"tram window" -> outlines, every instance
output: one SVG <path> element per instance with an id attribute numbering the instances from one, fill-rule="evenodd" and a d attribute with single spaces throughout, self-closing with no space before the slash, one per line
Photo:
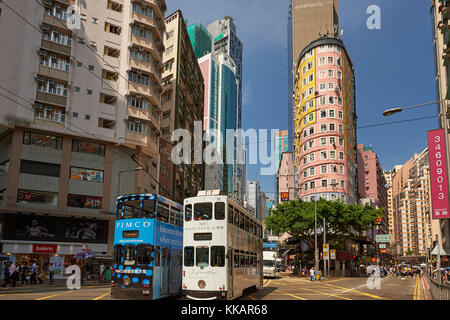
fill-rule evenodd
<path id="1" fill-rule="evenodd" d="M 250 224 L 250 233 L 254 235 L 255 233 L 255 225 L 253 221 L 251 221 Z"/>
<path id="2" fill-rule="evenodd" d="M 249 265 L 249 254 L 250 253 L 246 252 L 245 257 L 245 267 L 248 267 Z"/>
<path id="3" fill-rule="evenodd" d="M 157 220 L 160 221 L 168 223 L 169 221 L 169 206 L 163 203 L 158 203 L 157 206 Z"/>
<path id="4" fill-rule="evenodd" d="M 234 225 L 237 227 L 239 227 L 239 211 L 236 209 L 235 208 L 234 215 Z"/>
<path id="5" fill-rule="evenodd" d="M 141 212 L 140 203 L 142 202 L 135 200 L 137 201 L 127 201 L 122 203 L 122 214 L 121 218 L 123 219 L 127 219 L 140 218 L 141 216 Z"/>
<path id="6" fill-rule="evenodd" d="M 211 249 L 211 266 L 214 267 L 224 267 L 225 265 L 225 247 L 223 246 L 212 246 Z"/>
<path id="7" fill-rule="evenodd" d="M 249 219 L 246 217 L 244 217 L 245 221 L 244 219 L 244 230 L 248 232 L 249 230 Z"/>
<path id="8" fill-rule="evenodd" d="M 209 266 L 209 247 L 196 247 L 196 266 L 199 267 L 205 267 Z"/>
<path id="9" fill-rule="evenodd" d="M 147 265 L 151 263 L 151 254 L 153 250 L 153 246 L 149 245 L 139 244 L 138 247 L 138 251 L 137 264 L 142 265 Z"/>
<path id="10" fill-rule="evenodd" d="M 160 248 L 161 247 L 157 246 L 155 251 L 154 260 L 155 261 L 154 264 L 155 267 L 159 267 L 160 265 Z"/>
<path id="11" fill-rule="evenodd" d="M 135 250 L 136 250 L 135 246 L 126 246 L 124 252 L 124 265 L 134 265 L 135 263 Z"/>
<path id="12" fill-rule="evenodd" d="M 204 202 L 206 203 L 195 203 L 194 206 L 194 220 L 211 220 L 212 218 L 212 203 L 208 202 Z"/>
<path id="13" fill-rule="evenodd" d="M 244 217 L 242 213 L 243 212 L 239 212 L 239 227 L 242 229 L 244 229 Z"/>
<path id="14" fill-rule="evenodd" d="M 225 203 L 221 202 L 216 202 L 215 205 L 215 219 L 218 220 L 224 220 L 225 218 Z"/>
<path id="15" fill-rule="evenodd" d="M 234 266 L 235 268 L 239 268 L 239 252 L 238 250 L 234 250 Z"/>
<path id="16" fill-rule="evenodd" d="M 144 200 L 143 203 L 143 216 L 150 219 L 154 218 L 155 214 L 155 201 L 153 200 Z"/>
<path id="17" fill-rule="evenodd" d="M 116 245 L 114 249 L 114 260 L 116 264 L 121 264 L 121 260 L 123 253 L 123 246 L 121 245 Z"/>
<path id="18" fill-rule="evenodd" d="M 170 208 L 169 223 L 173 225 L 178 225 L 177 222 L 177 221 L 179 218 L 179 212 L 173 207 Z"/>
<path id="19" fill-rule="evenodd" d="M 192 246 L 188 246 L 190 247 L 184 247 L 184 266 L 189 267 L 195 266 L 194 265 L 194 247 Z"/>
<path id="20" fill-rule="evenodd" d="M 233 206 L 229 205 L 228 206 L 228 223 L 233 224 Z"/>
<path id="21" fill-rule="evenodd" d="M 190 221 L 192 218 L 192 204 L 189 204 L 185 206 L 185 221 Z"/>
<path id="22" fill-rule="evenodd" d="M 243 251 L 241 251 L 240 254 L 240 267 L 245 267 L 245 255 Z"/>

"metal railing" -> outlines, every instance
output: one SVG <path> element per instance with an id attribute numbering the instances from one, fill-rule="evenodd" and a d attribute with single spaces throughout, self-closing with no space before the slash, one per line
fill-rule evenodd
<path id="1" fill-rule="evenodd" d="M 430 290 L 432 296 L 434 300 L 450 300 L 450 285 L 439 284 L 436 280 L 434 280 L 426 271 L 425 273 L 425 277 Z"/>

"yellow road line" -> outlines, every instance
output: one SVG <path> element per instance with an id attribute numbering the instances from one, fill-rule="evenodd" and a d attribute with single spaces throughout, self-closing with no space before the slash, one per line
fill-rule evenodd
<path id="1" fill-rule="evenodd" d="M 334 285 L 330 284 L 323 283 L 322 285 L 325 285 L 335 287 L 340 289 L 344 291 L 350 291 L 373 298 L 377 299 L 390 300 L 392 299 L 381 297 L 367 293 L 352 289 L 347 288 Z"/>
<path id="2" fill-rule="evenodd" d="M 298 290 L 305 290 L 310 291 L 324 295 L 327 295 L 336 297 L 346 300 L 352 300 L 352 299 L 339 296 L 335 294 L 327 293 L 311 289 L 306 288 L 302 288 Z"/>
<path id="3" fill-rule="evenodd" d="M 70 290 L 72 291 L 68 291 L 57 294 L 52 295 L 40 298 L 34 299 L 37 300 L 42 300 L 51 298 L 57 296 L 62 295 L 66 293 L 71 293 L 74 291 Z"/>
<path id="4" fill-rule="evenodd" d="M 273 280 L 268 280 L 264 285 L 263 283 L 263 287 L 265 287 L 269 285 L 272 281 Z"/>
<path id="5" fill-rule="evenodd" d="M 283 293 L 281 294 L 291 296 L 300 300 L 308 300 L 306 299 L 301 297 L 288 293 Z"/>
<path id="6" fill-rule="evenodd" d="M 109 292 L 106 293 L 96 298 L 92 299 L 93 300 L 98 300 L 106 296 L 112 294 Z"/>

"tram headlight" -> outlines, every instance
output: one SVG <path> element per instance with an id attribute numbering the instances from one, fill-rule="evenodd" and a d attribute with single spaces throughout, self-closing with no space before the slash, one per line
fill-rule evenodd
<path id="1" fill-rule="evenodd" d="M 206 286 L 206 282 L 204 280 L 200 280 L 198 283 L 198 285 L 200 289 L 204 289 Z"/>
<path id="2" fill-rule="evenodd" d="M 131 282 L 131 279 L 127 277 L 125 279 L 124 277 L 123 283 L 124 281 L 124 285 L 129 286 Z"/>

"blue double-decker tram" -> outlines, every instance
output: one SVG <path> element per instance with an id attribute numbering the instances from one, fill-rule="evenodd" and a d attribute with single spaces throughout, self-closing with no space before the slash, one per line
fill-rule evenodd
<path id="1" fill-rule="evenodd" d="M 123 299 L 157 299 L 172 296 L 181 295 L 182 261 L 182 245 L 183 239 L 182 218 L 183 206 L 171 200 L 155 194 L 131 194 L 117 197 L 114 243 L 114 257 L 112 274 L 111 293 L 112 298 Z"/>

